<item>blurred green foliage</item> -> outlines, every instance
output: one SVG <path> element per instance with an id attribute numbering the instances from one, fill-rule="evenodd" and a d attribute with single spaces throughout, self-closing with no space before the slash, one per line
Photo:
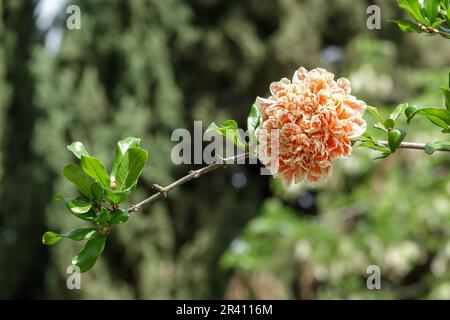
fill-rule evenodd
<path id="1" fill-rule="evenodd" d="M 153 192 L 152 183 L 165 185 L 193 167 L 171 165 L 171 131 L 182 126 L 192 130 L 194 120 L 219 123 L 228 118 L 237 119 L 241 127 L 256 96 L 266 96 L 270 82 L 292 74 L 299 66 L 324 68 L 350 79 L 355 95 L 378 107 L 386 117 L 398 103 L 407 102 L 424 106 L 444 105 L 438 88 L 446 84 L 450 57 L 450 44 L 442 38 L 403 33 L 387 19 L 397 19 L 405 15 L 393 1 L 327 0 L 226 1 L 216 0 L 176 1 L 101 0 L 79 2 L 82 19 L 81 30 L 66 30 L 64 7 L 51 28 L 64 32 L 60 48 L 54 53 L 44 46 L 45 32 L 34 25 L 35 2 L 24 0 L 0 2 L 0 160 L 0 297 L 77 298 L 383 298 L 450 298 L 448 216 L 450 212 L 449 155 L 400 150 L 384 161 L 373 161 L 374 152 L 356 149 L 351 159 L 339 162 L 328 185 L 312 190 L 300 185 L 287 190 L 276 181 L 260 175 L 258 165 L 238 166 L 201 178 L 174 191 L 169 198 L 147 207 L 114 232 L 95 268 L 82 275 L 82 290 L 68 290 L 66 284 L 68 261 L 80 245 L 67 241 L 50 251 L 39 242 L 45 229 L 60 231 L 75 228 L 72 217 L 51 197 L 55 189 L 66 195 L 75 191 L 62 177 L 63 165 L 74 160 L 64 147 L 73 141 L 84 141 L 88 150 L 102 159 L 110 159 L 114 141 L 127 136 L 139 136 L 150 155 L 139 185 L 128 201 L 132 204 Z M 438 141 L 441 132 L 425 119 L 416 118 L 408 133 L 408 141 Z M 366 289 L 366 266 L 379 264 L 382 274 L 382 291 Z M 373 2 L 381 7 L 382 29 L 366 29 L 366 7 Z M 238 176 L 245 184 L 232 184 Z"/>

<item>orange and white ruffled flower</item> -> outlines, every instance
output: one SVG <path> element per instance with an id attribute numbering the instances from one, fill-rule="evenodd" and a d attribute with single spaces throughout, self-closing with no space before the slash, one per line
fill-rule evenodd
<path id="1" fill-rule="evenodd" d="M 317 68 L 309 71 L 302 67 L 295 72 L 292 80 L 285 78 L 270 85 L 271 96 L 267 99 L 258 97 L 256 103 L 261 115 L 261 120 L 258 132 L 258 159 L 270 170 L 272 175 L 280 177 L 288 184 L 301 182 L 305 177 L 307 182 L 316 184 L 321 182 L 330 175 L 334 159 L 350 157 L 351 149 L 351 139 L 362 135 L 366 129 L 366 123 L 362 116 L 366 108 L 366 104 L 352 95 L 349 80 L 342 78 L 334 81 L 334 75 L 321 68 Z"/>

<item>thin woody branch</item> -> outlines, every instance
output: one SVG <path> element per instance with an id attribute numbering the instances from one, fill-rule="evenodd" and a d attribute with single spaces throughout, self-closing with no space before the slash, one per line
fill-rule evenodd
<path id="1" fill-rule="evenodd" d="M 402 142 L 398 148 L 408 149 L 425 150 L 426 144 L 424 143 L 406 142 Z M 389 146 L 388 142 L 386 141 L 377 141 L 381 144 L 385 146 Z M 437 151 L 450 152 L 450 149 L 442 149 L 440 150 L 435 150 Z"/>
<path id="2" fill-rule="evenodd" d="M 248 157 L 248 153 L 240 155 L 231 157 L 223 159 L 219 159 L 221 163 L 214 163 L 197 170 L 191 170 L 188 174 L 168 185 L 164 187 L 157 185 L 153 185 L 154 188 L 158 190 L 158 192 L 138 203 L 133 205 L 128 208 L 128 212 L 131 213 L 139 210 L 143 206 L 147 204 L 151 203 L 161 198 L 167 197 L 168 192 L 182 185 L 187 182 L 197 178 L 201 176 L 217 169 L 226 167 L 233 163 L 239 159 Z M 409 149 L 424 150 L 426 145 L 425 143 L 406 142 L 402 142 L 398 148 Z M 387 146 L 389 145 L 387 141 L 378 141 L 381 145 Z M 450 150 L 439 150 L 442 151 L 446 151 L 450 152 Z"/>
<path id="3" fill-rule="evenodd" d="M 191 170 L 188 174 L 168 185 L 164 187 L 157 185 L 152 186 L 159 191 L 158 192 L 138 203 L 129 207 L 127 211 L 130 213 L 137 211 L 143 206 L 164 197 L 167 197 L 168 192 L 182 185 L 187 182 L 197 178 L 201 176 L 217 169 L 226 167 L 232 164 L 237 160 L 248 157 L 248 153 L 244 153 L 239 155 L 223 159 L 219 159 L 221 162 L 211 164 L 200 169 L 196 170 Z"/>

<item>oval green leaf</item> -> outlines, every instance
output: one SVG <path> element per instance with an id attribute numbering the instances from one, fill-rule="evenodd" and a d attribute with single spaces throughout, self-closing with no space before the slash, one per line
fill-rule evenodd
<path id="1" fill-rule="evenodd" d="M 65 167 L 64 166 L 63 172 L 64 176 L 70 181 L 77 186 L 81 193 L 90 199 L 92 199 L 93 198 L 90 187 L 91 186 L 91 182 L 89 179 L 83 172 L 79 167 L 74 164 L 70 164 Z"/>
<path id="2" fill-rule="evenodd" d="M 129 213 L 125 210 L 121 209 L 116 209 L 116 210 L 112 212 L 112 216 L 110 222 L 112 224 L 121 224 L 127 221 L 129 217 Z"/>
<path id="3" fill-rule="evenodd" d="M 93 196 L 93 200 L 94 200 L 97 202 L 101 202 L 103 199 L 105 195 L 105 192 L 102 186 L 98 182 L 94 182 L 91 186 L 91 192 Z"/>
<path id="4" fill-rule="evenodd" d="M 84 147 L 83 143 L 77 141 L 67 146 L 67 149 L 73 153 L 77 158 L 81 159 L 82 156 L 89 156 L 89 154 L 85 147 Z"/>
<path id="5" fill-rule="evenodd" d="M 44 233 L 42 237 L 42 243 L 46 245 L 53 245 L 60 241 L 63 238 L 58 234 L 57 233 L 50 231 L 48 231 Z"/>
<path id="6" fill-rule="evenodd" d="M 106 190 L 105 192 L 106 196 L 106 200 L 107 198 L 111 203 L 115 204 L 119 204 L 126 200 L 130 191 L 116 191 Z"/>
<path id="7" fill-rule="evenodd" d="M 118 191 L 123 191 L 131 187 L 136 184 L 139 177 L 145 165 L 146 161 L 148 157 L 148 152 L 142 148 L 136 147 L 130 147 L 126 152 L 119 165 L 117 169 L 116 176 L 116 186 Z"/>
<path id="8" fill-rule="evenodd" d="M 81 272 L 85 272 L 92 268 L 101 254 L 103 252 L 107 236 L 103 235 L 89 240 L 85 245 L 72 260 L 72 264 L 77 265 L 80 269 Z"/>
<path id="9" fill-rule="evenodd" d="M 102 164 L 100 160 L 94 157 L 85 156 L 81 156 L 81 165 L 84 172 L 101 184 L 103 188 L 108 189 L 106 188 L 110 188 L 110 180 L 108 175 L 103 164 Z"/>
<path id="10" fill-rule="evenodd" d="M 88 240 L 98 235 L 97 228 L 93 227 L 86 228 L 78 228 L 62 234 L 57 233 L 50 231 L 45 232 L 42 238 L 43 244 L 48 245 L 53 245 L 60 241 L 63 238 L 68 238 L 77 241 Z"/>
<path id="11" fill-rule="evenodd" d="M 64 201 L 66 206 L 71 212 L 76 214 L 80 214 L 88 212 L 91 208 L 92 207 L 92 203 L 90 200 L 82 198 L 78 197 L 80 198 L 65 198 Z"/>
<path id="12" fill-rule="evenodd" d="M 256 155 L 257 148 L 257 138 L 256 131 L 259 125 L 260 121 L 260 116 L 261 118 L 260 112 L 256 104 L 253 104 L 247 119 L 247 127 L 249 138 L 249 150 L 251 155 L 254 156 Z"/>
<path id="13" fill-rule="evenodd" d="M 118 142 L 116 146 L 116 151 L 115 158 L 112 169 L 110 177 L 112 181 L 115 181 L 116 172 L 119 165 L 128 149 L 132 147 L 139 147 L 141 139 L 139 138 L 132 137 L 128 137 Z"/>
<path id="14" fill-rule="evenodd" d="M 240 137 L 238 126 L 235 120 L 227 120 L 223 122 L 221 126 L 219 126 L 213 122 L 208 127 L 206 131 L 206 132 L 210 131 L 214 131 L 225 137 L 235 144 L 235 145 L 244 150 L 246 149 L 246 145 L 245 141 L 243 141 L 241 135 Z"/>
<path id="15" fill-rule="evenodd" d="M 405 113 L 406 117 L 407 115 L 407 120 L 408 124 L 416 115 L 421 115 L 425 116 L 433 123 L 438 126 L 442 128 L 444 133 L 450 133 L 450 111 L 442 108 L 419 108 L 415 106 L 413 106 L 406 108 Z"/>

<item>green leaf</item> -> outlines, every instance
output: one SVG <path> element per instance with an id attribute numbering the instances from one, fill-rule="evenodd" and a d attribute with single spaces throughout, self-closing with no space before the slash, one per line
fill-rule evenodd
<path id="1" fill-rule="evenodd" d="M 400 0 L 399 2 L 399 6 L 404 9 L 408 11 L 409 13 L 415 20 L 420 22 L 428 26 L 428 22 L 422 15 L 421 9 L 419 5 L 419 1 L 417 0 Z"/>
<path id="2" fill-rule="evenodd" d="M 421 4 L 421 10 L 423 14 L 428 20 L 431 23 L 433 23 L 439 12 L 439 4 L 440 0 L 424 0 L 418 4 Z"/>
<path id="3" fill-rule="evenodd" d="M 110 222 L 112 224 L 121 224 L 127 221 L 129 217 L 129 213 L 125 210 L 121 209 L 116 209 L 116 210 L 112 212 L 112 216 Z"/>
<path id="4" fill-rule="evenodd" d="M 387 129 L 382 123 L 375 123 L 373 126 L 373 127 L 386 133 L 387 133 L 388 130 Z"/>
<path id="5" fill-rule="evenodd" d="M 44 233 L 42 237 L 42 243 L 46 245 L 53 245 L 60 241 L 63 238 L 58 234 L 57 233 L 50 231 L 48 231 Z"/>
<path id="6" fill-rule="evenodd" d="M 111 218 L 111 217 L 108 210 L 106 208 L 102 207 L 100 211 L 97 213 L 97 217 L 94 220 L 95 222 L 99 224 L 103 224 L 109 222 Z"/>
<path id="7" fill-rule="evenodd" d="M 444 87 L 440 88 L 441 91 L 444 96 L 445 100 L 445 103 L 446 109 L 450 111 L 450 90 L 446 88 L 442 88 Z"/>
<path id="8" fill-rule="evenodd" d="M 92 203 L 90 200 L 79 197 L 77 198 L 66 198 L 64 199 L 66 207 L 73 213 L 79 214 L 88 212 L 91 208 L 92 207 Z"/>
<path id="9" fill-rule="evenodd" d="M 103 164 L 102 164 L 100 160 L 94 157 L 85 156 L 81 156 L 81 165 L 83 170 L 91 177 L 101 184 L 103 188 L 107 189 L 110 188 L 110 180 L 108 175 Z"/>
<path id="10" fill-rule="evenodd" d="M 85 228 L 78 228 L 62 234 L 59 234 L 61 237 L 68 238 L 75 241 L 79 241 L 88 240 L 98 235 L 97 228 L 95 227 L 89 227 Z"/>
<path id="11" fill-rule="evenodd" d="M 390 149 L 392 153 L 396 151 L 396 150 L 404 139 L 406 135 L 406 133 L 404 130 L 398 129 L 392 129 L 389 134 L 388 139 L 388 144 Z"/>
<path id="12" fill-rule="evenodd" d="M 97 182 L 93 182 L 91 186 L 91 192 L 93 196 L 93 200 L 99 203 L 102 201 L 105 195 L 105 191 L 102 186 Z"/>
<path id="13" fill-rule="evenodd" d="M 449 69 L 448 78 L 448 86 L 450 89 L 450 71 Z M 450 13 L 450 10 L 449 11 Z"/>
<path id="14" fill-rule="evenodd" d="M 53 245 L 63 238 L 68 238 L 77 241 L 88 240 L 92 238 L 97 235 L 97 228 L 93 227 L 89 227 L 87 228 L 78 228 L 62 234 L 59 234 L 51 231 L 47 231 L 43 236 L 42 240 L 43 244 L 48 245 Z"/>
<path id="15" fill-rule="evenodd" d="M 93 198 L 90 187 L 91 186 L 91 182 L 89 179 L 83 172 L 79 167 L 74 164 L 69 164 L 63 169 L 63 173 L 66 178 L 77 186 L 81 192 L 83 194 L 90 199 L 92 199 Z"/>
<path id="16" fill-rule="evenodd" d="M 221 126 L 219 126 L 213 122 L 209 126 L 205 132 L 214 131 L 224 136 L 228 139 L 234 144 L 240 148 L 244 150 L 246 149 L 246 145 L 245 141 L 243 141 L 239 133 L 238 128 L 236 121 L 232 120 L 227 120 L 223 122 Z"/>
<path id="17" fill-rule="evenodd" d="M 408 123 L 412 120 L 415 115 L 421 115 L 425 116 L 432 122 L 438 126 L 442 128 L 444 133 L 450 133 L 450 111 L 445 109 L 439 108 L 423 108 L 421 109 L 412 105 L 411 107 L 406 108 L 405 113 L 407 117 L 407 121 Z"/>
<path id="18" fill-rule="evenodd" d="M 425 147 L 425 152 L 430 155 L 434 153 L 436 151 L 450 151 L 450 141 L 436 141 L 438 142 L 431 143 L 427 143 Z"/>
<path id="19" fill-rule="evenodd" d="M 390 119 L 396 121 L 400 114 L 404 112 L 404 110 L 408 107 L 408 103 L 405 103 L 397 105 L 393 112 L 390 115 Z"/>
<path id="20" fill-rule="evenodd" d="M 431 26 L 434 28 L 436 28 L 443 24 L 446 20 L 440 18 L 436 18 L 432 24 Z"/>
<path id="21" fill-rule="evenodd" d="M 136 147 L 130 147 L 126 152 L 117 169 L 116 176 L 116 186 L 118 191 L 123 191 L 131 187 L 136 184 L 139 177 L 142 172 L 148 157 L 148 152 L 142 148 Z"/>
<path id="22" fill-rule="evenodd" d="M 379 155 L 373 158 L 373 160 L 378 160 L 386 158 L 390 155 L 390 152 L 384 152 Z"/>
<path id="23" fill-rule="evenodd" d="M 367 110 L 381 123 L 385 122 L 384 121 L 383 117 L 381 115 L 376 107 L 371 106 L 367 106 Z"/>
<path id="24" fill-rule="evenodd" d="M 116 172 L 119 165 L 128 149 L 132 147 L 139 147 L 141 139 L 132 137 L 128 137 L 118 142 L 116 146 L 116 151 L 115 158 L 112 169 L 110 177 L 112 181 L 115 181 Z"/>
<path id="25" fill-rule="evenodd" d="M 73 153 L 77 158 L 81 159 L 81 156 L 89 156 L 89 154 L 85 147 L 84 147 L 83 143 L 77 141 L 67 146 L 67 149 Z"/>
<path id="26" fill-rule="evenodd" d="M 257 147 L 256 149 L 257 143 L 257 138 L 256 131 L 259 125 L 260 121 L 260 116 L 261 118 L 260 112 L 256 104 L 253 104 L 247 119 L 247 129 L 249 137 L 249 150 L 252 155 L 256 155 Z"/>
<path id="27" fill-rule="evenodd" d="M 93 221 L 96 217 L 96 213 L 94 209 L 93 210 L 91 201 L 82 197 L 77 197 L 79 198 L 64 198 L 64 201 L 66 206 L 73 215 L 80 219 L 87 221 Z"/>
<path id="28" fill-rule="evenodd" d="M 420 28 L 417 23 L 406 19 L 401 19 L 393 21 L 398 25 L 398 26 L 401 31 L 406 32 L 423 32 Z"/>
<path id="29" fill-rule="evenodd" d="M 360 142 L 356 145 L 362 147 L 378 151 L 385 153 L 390 153 L 390 149 L 387 147 L 383 145 L 379 144 L 377 144 L 373 141 L 363 141 L 365 142 Z"/>
<path id="30" fill-rule="evenodd" d="M 72 264 L 79 266 L 81 272 L 85 272 L 92 268 L 101 254 L 103 252 L 107 236 L 103 235 L 104 236 L 97 237 L 89 240 L 86 244 L 78 253 L 72 260 Z"/>
<path id="31" fill-rule="evenodd" d="M 107 190 L 105 191 L 106 197 L 110 202 L 114 204 L 118 204 L 126 200 L 128 196 L 128 195 L 133 188 L 131 188 L 124 191 L 115 191 Z"/>
<path id="32" fill-rule="evenodd" d="M 393 119 L 389 118 L 385 120 L 383 124 L 385 128 L 392 129 L 394 127 L 395 123 L 395 121 Z"/>

